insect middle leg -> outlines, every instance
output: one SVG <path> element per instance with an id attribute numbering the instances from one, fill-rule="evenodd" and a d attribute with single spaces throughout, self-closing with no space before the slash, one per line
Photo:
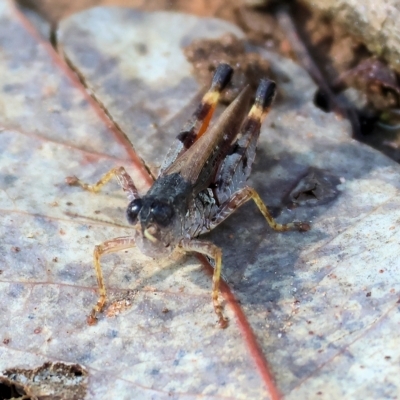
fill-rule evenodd
<path id="1" fill-rule="evenodd" d="M 119 184 L 122 188 L 127 194 L 129 200 L 133 200 L 139 197 L 138 191 L 132 179 L 123 167 L 115 167 L 102 176 L 97 183 L 91 185 L 84 182 L 75 176 L 65 178 L 68 185 L 80 186 L 85 190 L 89 191 L 93 193 L 98 193 L 104 185 L 110 181 L 114 177 L 116 178 Z"/>
<path id="2" fill-rule="evenodd" d="M 248 201 L 252 199 L 255 203 L 271 228 L 277 231 L 286 231 L 290 230 L 307 231 L 310 229 L 310 225 L 305 222 L 295 222 L 284 224 L 277 223 L 270 213 L 267 207 L 254 188 L 246 186 L 236 192 L 226 203 L 222 205 L 220 209 L 212 220 L 210 226 L 210 230 L 215 228 L 220 223 L 223 221 L 238 208 Z"/>
<path id="3" fill-rule="evenodd" d="M 181 246 L 185 251 L 196 252 L 207 255 L 215 260 L 215 263 L 213 276 L 212 295 L 212 299 L 215 312 L 217 314 L 219 326 L 223 329 L 227 327 L 228 321 L 224 316 L 222 311 L 222 307 L 219 301 L 219 285 L 221 272 L 222 262 L 222 250 L 211 242 L 198 240 L 184 240 L 181 242 Z"/>
<path id="4" fill-rule="evenodd" d="M 94 259 L 94 264 L 99 290 L 99 298 L 96 304 L 93 308 L 91 313 L 88 318 L 89 325 L 95 324 L 97 320 L 97 314 L 103 310 L 106 300 L 106 290 L 102 271 L 100 261 L 102 255 L 108 254 L 124 250 L 135 246 L 135 238 L 128 236 L 126 237 L 121 237 L 106 241 L 99 245 L 96 245 L 94 251 L 93 255 Z"/>

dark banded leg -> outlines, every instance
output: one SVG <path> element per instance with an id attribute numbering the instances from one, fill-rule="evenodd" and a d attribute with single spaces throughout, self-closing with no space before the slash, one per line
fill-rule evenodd
<path id="1" fill-rule="evenodd" d="M 268 79 L 262 79 L 257 89 L 256 95 L 254 104 L 249 112 L 248 119 L 252 119 L 259 122 L 261 126 L 263 121 L 269 112 L 270 108 L 275 97 L 276 91 L 276 83 Z"/>
<path id="2" fill-rule="evenodd" d="M 99 291 L 99 298 L 96 304 L 93 308 L 87 320 L 89 325 L 94 325 L 97 321 L 97 314 L 103 310 L 106 300 L 106 290 L 102 271 L 100 261 L 102 255 L 108 254 L 131 248 L 135 246 L 135 239 L 132 237 L 122 237 L 109 240 L 99 245 L 96 245 L 94 251 L 93 255 L 94 259 L 94 264 Z"/>
<path id="3" fill-rule="evenodd" d="M 213 274 L 212 297 L 213 304 L 215 313 L 217 314 L 219 327 L 223 329 L 227 327 L 228 321 L 224 316 L 222 311 L 222 307 L 220 304 L 218 296 L 219 296 L 219 285 L 221 272 L 222 262 L 222 250 L 211 242 L 198 240 L 183 240 L 180 245 L 183 250 L 190 252 L 196 252 L 207 255 L 215 260 L 214 272 Z"/>
<path id="4" fill-rule="evenodd" d="M 247 186 L 241 188 L 240 186 L 244 184 L 249 176 L 254 158 L 261 125 L 269 111 L 276 92 L 276 86 L 274 82 L 269 80 L 262 80 L 257 90 L 255 101 L 248 115 L 243 124 L 237 139 L 232 148 L 232 152 L 226 159 L 219 172 L 217 187 L 214 190 L 215 195 L 221 206 L 212 219 L 210 225 L 207 229 L 212 230 L 243 204 L 251 199 L 254 201 L 272 229 L 279 231 L 295 230 L 306 231 L 310 229 L 309 224 L 304 222 L 294 222 L 286 224 L 280 224 L 276 222 L 269 212 L 267 207 L 254 189 Z"/>
<path id="5" fill-rule="evenodd" d="M 250 139 L 255 136 L 258 138 L 262 124 L 269 112 L 276 93 L 276 84 L 272 80 L 266 79 L 262 79 L 257 89 L 254 102 L 250 110 L 241 127 L 240 131 L 237 136 L 237 144 L 242 138 L 247 137 Z M 249 145 L 247 141 L 243 145 Z"/>
<path id="6" fill-rule="evenodd" d="M 258 140 L 262 123 L 269 111 L 275 95 L 276 90 L 276 86 L 273 81 L 265 79 L 261 81 L 257 90 L 254 103 L 247 116 L 244 120 L 234 142 L 230 145 L 230 149 L 227 156 L 221 164 L 215 178 L 215 182 L 213 192 L 220 205 L 226 203 L 234 193 L 244 186 L 250 174 L 255 157 Z"/>
<path id="7" fill-rule="evenodd" d="M 307 231 L 310 229 L 310 225 L 305 222 L 294 222 L 286 224 L 278 224 L 271 215 L 266 206 L 258 194 L 253 188 L 247 186 L 234 193 L 228 202 L 221 206 L 220 210 L 217 212 L 210 225 L 210 230 L 214 229 L 219 224 L 223 221 L 238 208 L 248 201 L 252 199 L 255 203 L 271 228 L 277 231 L 286 231 L 290 230 Z"/>
<path id="8" fill-rule="evenodd" d="M 185 130 L 180 134 L 182 136 L 184 146 L 188 148 L 199 138 L 202 136 L 207 129 L 214 111 L 218 103 L 221 93 L 229 82 L 233 73 L 233 69 L 227 64 L 222 63 L 217 67 L 209 90 L 203 97 L 201 102 L 188 124 L 190 128 L 189 130 Z"/>
<path id="9" fill-rule="evenodd" d="M 98 182 L 92 185 L 85 183 L 79 179 L 75 176 L 69 177 L 66 178 L 66 183 L 72 186 L 73 185 L 82 187 L 83 189 L 94 193 L 98 193 L 105 184 L 115 177 L 122 188 L 127 194 L 127 196 L 130 201 L 140 197 L 132 179 L 123 167 L 117 167 L 112 169 L 108 172 L 102 176 Z"/>
<path id="10" fill-rule="evenodd" d="M 208 128 L 209 124 L 222 92 L 229 82 L 233 72 L 233 69 L 227 64 L 221 63 L 216 70 L 211 85 L 210 89 L 206 92 L 197 108 L 189 120 L 178 135 L 175 142 L 168 152 L 160 172 L 161 173 L 170 165 L 199 138 L 205 133 Z"/>

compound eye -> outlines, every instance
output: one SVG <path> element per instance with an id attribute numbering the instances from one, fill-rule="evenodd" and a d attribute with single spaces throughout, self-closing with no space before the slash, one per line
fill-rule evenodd
<path id="1" fill-rule="evenodd" d="M 126 213 L 127 219 L 130 224 L 134 224 L 141 209 L 143 204 L 142 199 L 135 199 L 129 204 Z"/>
<path id="2" fill-rule="evenodd" d="M 155 221 L 161 225 L 167 225 L 171 219 L 173 215 L 173 211 L 172 207 L 168 204 L 164 203 L 154 203 L 151 209 L 151 212 L 155 220 Z"/>

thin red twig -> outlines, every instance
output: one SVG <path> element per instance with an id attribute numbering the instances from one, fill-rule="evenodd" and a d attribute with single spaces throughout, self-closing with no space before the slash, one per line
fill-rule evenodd
<path id="1" fill-rule="evenodd" d="M 148 173 L 140 158 L 133 149 L 132 145 L 125 135 L 107 115 L 105 111 L 100 106 L 98 102 L 87 92 L 86 88 L 82 88 L 82 84 L 75 73 L 71 69 L 64 60 L 54 49 L 50 43 L 42 38 L 30 21 L 22 14 L 11 0 L 8 0 L 9 6 L 13 10 L 16 17 L 21 23 L 21 24 L 47 51 L 47 52 L 54 62 L 62 71 L 63 75 L 67 77 L 73 86 L 79 89 L 82 95 L 88 102 L 99 117 L 113 134 L 118 142 L 124 146 L 135 168 L 138 169 L 148 186 L 151 186 L 153 179 Z"/>
<path id="2" fill-rule="evenodd" d="M 273 375 L 262 350 L 259 345 L 254 333 L 243 311 L 228 285 L 221 278 L 220 285 L 220 289 L 223 296 L 236 315 L 238 325 L 250 353 L 253 358 L 260 373 L 266 385 L 270 395 L 271 400 L 280 400 L 282 397 L 275 383 Z M 214 269 L 203 255 L 198 255 L 198 257 L 202 263 L 207 273 L 212 277 Z"/>

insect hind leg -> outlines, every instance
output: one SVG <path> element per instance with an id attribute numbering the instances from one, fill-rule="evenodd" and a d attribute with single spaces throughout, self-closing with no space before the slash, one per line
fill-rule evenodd
<path id="1" fill-rule="evenodd" d="M 281 224 L 277 223 L 270 213 L 267 207 L 254 188 L 246 186 L 233 194 L 229 201 L 228 201 L 222 205 L 211 222 L 210 226 L 210 230 L 213 229 L 246 202 L 252 199 L 255 203 L 269 225 L 273 230 L 280 231 L 298 230 L 299 231 L 308 231 L 310 227 L 309 223 L 297 221 L 285 224 Z"/>
<path id="2" fill-rule="evenodd" d="M 192 146 L 194 142 L 200 138 L 207 130 L 212 117 L 219 100 L 222 92 L 229 82 L 233 73 L 233 69 L 227 64 L 221 63 L 216 70 L 209 89 L 202 98 L 200 103 L 191 117 L 184 126 L 179 134 L 178 134 L 174 143 L 168 152 L 160 170 L 160 175 L 183 153 Z"/>
<path id="3" fill-rule="evenodd" d="M 222 92 L 230 80 L 233 72 L 233 69 L 227 64 L 221 63 L 217 68 L 213 78 L 210 89 L 204 95 L 198 107 L 189 121 L 187 125 L 190 129 L 184 129 L 180 135 L 185 147 L 188 148 L 205 133 L 207 129 Z"/>
<path id="4" fill-rule="evenodd" d="M 245 185 L 247 180 L 250 175 L 255 156 L 262 123 L 268 113 L 274 98 L 276 90 L 276 86 L 274 82 L 268 79 L 262 79 L 257 90 L 254 103 L 242 124 L 236 138 L 232 143 L 226 157 L 219 167 L 215 179 L 215 183 L 213 191 L 219 204 L 223 204 L 228 201 L 232 195 Z"/>

